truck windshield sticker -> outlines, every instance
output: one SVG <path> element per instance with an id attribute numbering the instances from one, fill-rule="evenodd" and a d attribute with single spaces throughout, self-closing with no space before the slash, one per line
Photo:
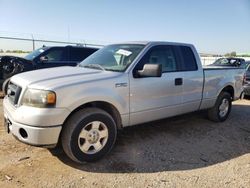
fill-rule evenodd
<path id="1" fill-rule="evenodd" d="M 130 56 L 132 53 L 132 52 L 127 50 L 121 49 L 120 49 L 115 53 L 126 56 Z"/>

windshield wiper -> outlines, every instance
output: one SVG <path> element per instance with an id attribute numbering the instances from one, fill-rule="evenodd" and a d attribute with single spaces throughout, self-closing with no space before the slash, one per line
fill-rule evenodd
<path id="1" fill-rule="evenodd" d="M 114 69 L 108 68 L 104 69 L 107 71 L 119 72 L 123 72 L 123 70 Z"/>
<path id="2" fill-rule="evenodd" d="M 99 64 L 89 64 L 82 66 L 85 68 L 95 68 L 105 71 L 106 69 L 102 66 Z"/>

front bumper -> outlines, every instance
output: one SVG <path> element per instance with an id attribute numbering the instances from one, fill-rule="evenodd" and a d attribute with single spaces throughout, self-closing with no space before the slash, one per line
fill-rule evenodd
<path id="1" fill-rule="evenodd" d="M 4 116 L 5 120 L 5 124 L 7 131 L 11 132 L 16 138 L 22 142 L 32 145 L 39 146 L 44 146 L 51 147 L 55 146 L 58 142 L 59 137 L 62 127 L 63 122 L 68 115 L 69 111 L 65 109 L 55 109 L 57 108 L 49 109 L 45 109 L 30 107 L 21 107 L 15 108 L 9 101 L 7 97 L 5 97 L 3 102 Z"/>
<path id="2" fill-rule="evenodd" d="M 46 127 L 34 127 L 18 123 L 13 121 L 6 115 L 5 116 L 5 126 L 7 131 L 12 133 L 15 138 L 24 143 L 36 146 L 51 147 L 55 147 L 58 141 L 58 140 L 62 126 Z"/>

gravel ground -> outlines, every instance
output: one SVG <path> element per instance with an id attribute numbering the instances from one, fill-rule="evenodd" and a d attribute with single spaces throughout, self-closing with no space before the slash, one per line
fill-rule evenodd
<path id="1" fill-rule="evenodd" d="M 202 112 L 194 113 L 150 123 L 127 128 L 120 132 L 114 149 L 103 159 L 95 163 L 88 163 L 81 165 L 71 162 L 65 155 L 61 149 L 48 150 L 44 148 L 39 148 L 26 145 L 17 141 L 10 135 L 5 132 L 3 126 L 0 126 L 0 187 L 74 187 L 183 187 L 250 187 L 250 126 L 249 122 L 250 118 L 250 100 L 241 100 L 234 102 L 232 112 L 228 120 L 223 123 L 214 123 L 206 119 L 206 115 Z M 3 115 L 0 113 L 0 123 L 3 124 Z"/>

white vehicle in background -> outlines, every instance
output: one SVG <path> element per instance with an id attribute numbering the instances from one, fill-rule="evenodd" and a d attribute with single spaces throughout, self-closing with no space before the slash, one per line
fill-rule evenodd
<path id="1" fill-rule="evenodd" d="M 194 46 L 189 44 L 162 42 L 134 42 L 106 46 L 87 58 L 77 67 L 65 67 L 46 69 L 19 74 L 11 78 L 8 90 L 8 94 L 4 99 L 4 114 L 7 130 L 22 142 L 37 146 L 55 147 L 61 141 L 65 153 L 73 160 L 80 163 L 84 161 L 94 161 L 102 157 L 111 150 L 115 142 L 118 130 L 124 127 L 165 118 L 195 111 L 207 109 L 209 118 L 214 121 L 221 122 L 226 120 L 231 110 L 232 101 L 238 99 L 242 91 L 243 77 L 245 70 L 231 67 L 212 67 L 202 68 L 199 57 Z"/>

